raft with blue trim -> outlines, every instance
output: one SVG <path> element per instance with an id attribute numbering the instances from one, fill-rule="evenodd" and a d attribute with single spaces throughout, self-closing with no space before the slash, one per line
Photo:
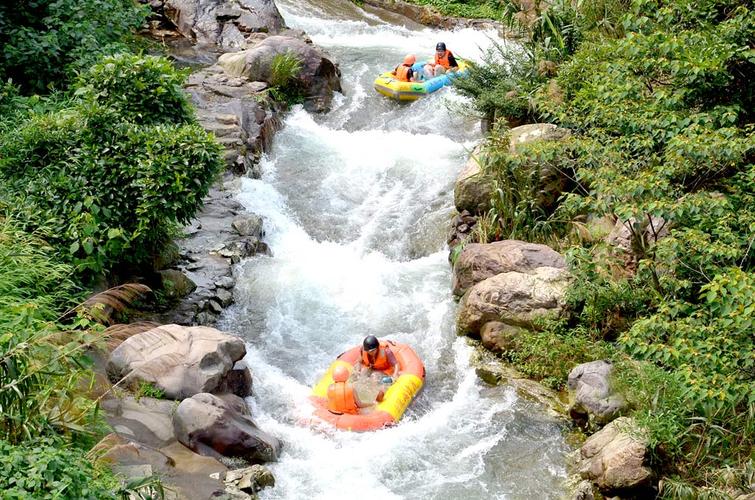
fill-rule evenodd
<path id="1" fill-rule="evenodd" d="M 401 101 L 413 101 L 430 94 L 450 84 L 454 79 L 467 74 L 469 64 L 465 60 L 457 59 L 459 69 L 454 72 L 450 71 L 444 74 L 425 81 L 417 82 L 404 82 L 397 80 L 392 72 L 386 72 L 377 77 L 374 82 L 374 87 L 376 91 L 385 96 L 391 98 Z M 424 62 L 417 62 L 411 68 L 416 72 L 421 72 L 426 63 Z"/>
<path id="2" fill-rule="evenodd" d="M 329 423 L 342 430 L 357 431 L 365 431 L 376 430 L 396 424 L 401 418 L 409 405 L 423 387 L 425 378 L 425 369 L 423 363 L 413 349 L 407 345 L 389 341 L 390 348 L 396 358 L 399 366 L 398 376 L 385 392 L 383 400 L 368 408 L 361 408 L 358 414 L 338 414 L 328 411 L 327 398 L 328 387 L 333 383 L 333 370 L 339 365 L 344 366 L 351 374 L 357 363 L 361 362 L 361 348 L 357 346 L 343 353 L 333 362 L 314 388 L 310 398 L 315 407 L 314 416 L 318 419 Z M 386 369 L 385 374 L 391 374 L 392 369 Z"/>

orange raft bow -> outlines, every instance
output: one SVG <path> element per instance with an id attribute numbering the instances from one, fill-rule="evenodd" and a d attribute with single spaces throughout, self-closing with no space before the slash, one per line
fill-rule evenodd
<path id="1" fill-rule="evenodd" d="M 358 431 L 377 430 L 397 423 L 413 399 L 422 388 L 425 377 L 425 370 L 424 365 L 412 348 L 405 344 L 389 342 L 390 347 L 399 365 L 399 375 L 386 392 L 382 401 L 374 406 L 360 410 L 359 414 L 337 414 L 330 412 L 327 408 L 327 395 L 328 387 L 335 382 L 332 375 L 334 369 L 340 365 L 346 367 L 351 373 L 361 357 L 361 350 L 359 346 L 353 348 L 340 355 L 330 366 L 324 375 L 315 386 L 310 397 L 315 407 L 314 415 L 320 419 L 330 423 L 341 430 Z M 389 369 L 384 372 L 389 374 L 393 371 Z"/>

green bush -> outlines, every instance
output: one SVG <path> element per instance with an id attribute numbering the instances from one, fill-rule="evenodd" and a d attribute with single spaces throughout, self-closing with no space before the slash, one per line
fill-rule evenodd
<path id="1" fill-rule="evenodd" d="M 298 78 L 302 68 L 302 61 L 292 52 L 288 52 L 283 54 L 278 54 L 273 57 L 270 70 L 271 74 L 269 91 L 273 98 L 289 105 L 299 104 L 303 103 L 305 98 L 302 87 Z"/>
<path id="2" fill-rule="evenodd" d="M 75 448 L 63 447 L 59 443 L 47 438 L 41 438 L 18 447 L 0 440 L 0 486 L 3 498 L 10 499 L 53 499 L 60 498 L 91 499 L 116 498 L 115 494 L 120 488 L 118 482 L 112 474 L 96 470 L 86 458 L 83 452 Z"/>
<path id="3" fill-rule="evenodd" d="M 194 122 L 193 112 L 182 86 L 187 75 L 186 71 L 178 70 L 165 58 L 150 56 L 141 56 L 123 53 L 103 58 L 80 75 L 73 86 L 75 95 L 94 105 L 99 105 L 113 110 L 121 120 L 141 125 L 166 124 L 185 124 Z"/>
<path id="4" fill-rule="evenodd" d="M 222 164 L 220 145 L 194 122 L 190 109 L 176 85 L 182 76 L 152 57 L 126 71 L 130 82 L 141 82 L 141 92 L 127 92 L 128 99 L 138 99 L 138 103 L 103 97 L 102 104 L 94 102 L 93 91 L 119 86 L 112 79 L 98 85 L 86 79 L 112 70 L 120 75 L 120 68 L 133 58 L 108 59 L 79 81 L 80 96 L 71 105 L 52 112 L 31 113 L 27 120 L 0 137 L 0 181 L 6 185 L 5 200 L 28 230 L 37 230 L 45 226 L 50 241 L 58 247 L 62 255 L 84 273 L 99 273 L 127 265 L 145 262 L 167 238 L 175 224 L 188 222 L 200 206 Z M 157 123 L 160 111 L 172 108 L 164 122 Z"/>
<path id="5" fill-rule="evenodd" d="M 123 50 L 122 39 L 143 23 L 148 10 L 131 0 L 35 0 L 0 4 L 0 81 L 11 79 L 27 92 L 42 92 L 51 87 L 63 87 L 75 72 L 86 67 L 102 54 Z"/>

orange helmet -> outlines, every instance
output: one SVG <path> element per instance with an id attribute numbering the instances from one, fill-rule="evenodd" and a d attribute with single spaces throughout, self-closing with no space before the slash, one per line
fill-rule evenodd
<path id="1" fill-rule="evenodd" d="M 342 365 L 338 365 L 333 371 L 332 377 L 335 382 L 346 382 L 348 379 L 350 374 L 348 369 Z"/>
<path id="2" fill-rule="evenodd" d="M 410 54 L 406 56 L 405 56 L 403 64 L 408 65 L 412 65 L 416 62 L 416 58 L 414 54 Z"/>

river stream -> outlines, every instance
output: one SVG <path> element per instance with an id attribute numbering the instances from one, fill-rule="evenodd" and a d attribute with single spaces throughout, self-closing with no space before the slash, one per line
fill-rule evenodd
<path id="1" fill-rule="evenodd" d="M 469 362 L 471 347 L 454 333 L 456 306 L 451 294 L 451 272 L 445 240 L 453 210 L 453 181 L 480 137 L 479 121 L 462 113 L 466 101 L 448 88 L 410 105 L 396 103 L 376 94 L 371 84 L 377 74 L 398 64 L 408 52 L 431 58 L 436 41 L 443 41 L 459 56 L 476 59 L 497 35 L 469 29 L 446 33 L 406 22 L 399 26 L 397 16 L 367 12 L 345 0 L 310 1 L 286 0 L 277 2 L 289 26 L 302 29 L 340 65 L 344 94 L 337 96 L 331 113 L 315 116 L 297 107 L 289 114 L 262 164 L 262 179 L 243 179 L 239 200 L 250 211 L 263 216 L 272 257 L 256 256 L 240 264 L 235 304 L 221 318 L 220 327 L 246 338 L 248 345 L 247 361 L 254 374 L 254 397 L 247 398 L 258 426 L 285 442 L 281 459 L 270 466 L 276 477 L 276 487 L 260 492 L 263 499 L 537 499 L 560 498 L 564 492 L 566 446 L 560 425 L 537 404 L 520 398 L 509 386 L 490 387 L 479 381 Z M 370 334 L 412 345 L 427 366 L 426 386 L 397 427 L 369 433 L 350 433 L 302 425 L 313 410 L 306 397 L 334 357 Z"/>

